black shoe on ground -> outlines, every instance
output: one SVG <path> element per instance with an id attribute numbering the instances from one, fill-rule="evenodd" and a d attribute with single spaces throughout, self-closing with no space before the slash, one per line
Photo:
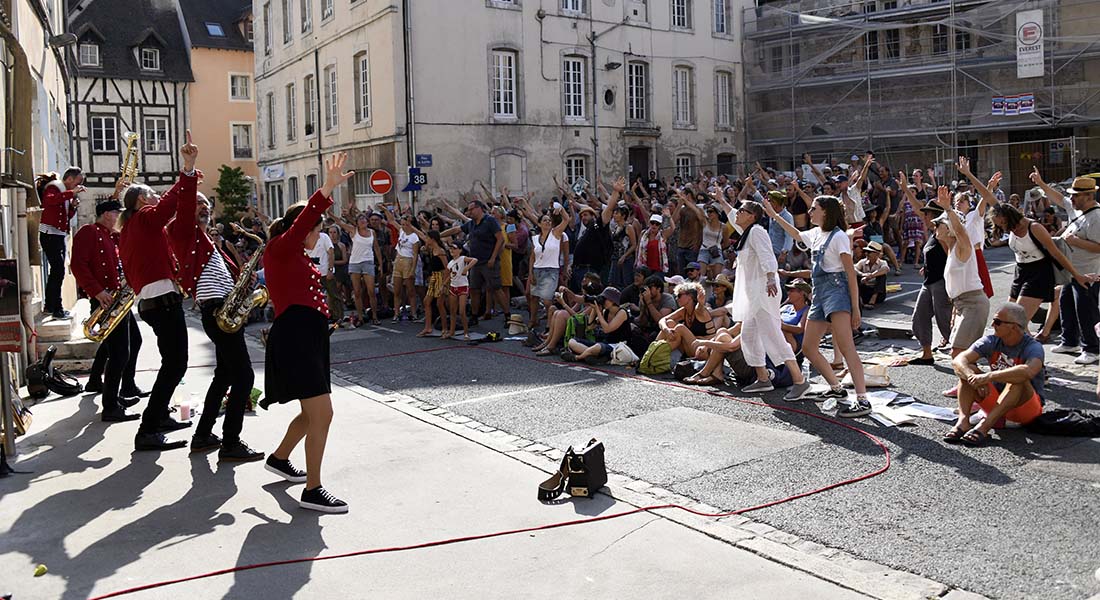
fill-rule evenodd
<path id="1" fill-rule="evenodd" d="M 840 408 L 837 413 L 837 417 L 848 418 L 855 418 L 865 416 L 872 412 L 872 407 L 866 399 L 860 398 Z"/>
<path id="2" fill-rule="evenodd" d="M 250 462 L 264 459 L 265 454 L 249 447 L 245 442 L 238 440 L 238 441 L 223 445 L 218 455 L 219 461 L 242 462 Z"/>
<path id="3" fill-rule="evenodd" d="M 610 363 L 611 357 L 608 355 L 594 355 L 585 358 L 584 361 L 587 365 L 594 366 L 606 365 Z"/>
<path id="4" fill-rule="evenodd" d="M 156 430 L 159 433 L 166 433 L 183 429 L 193 426 L 191 421 L 178 421 L 170 417 L 167 417 L 159 423 Z"/>
<path id="5" fill-rule="evenodd" d="M 348 505 L 344 502 L 334 496 L 322 487 L 320 486 L 311 490 L 304 490 L 299 504 L 301 508 L 327 513 L 344 513 L 348 512 Z"/>
<path id="6" fill-rule="evenodd" d="M 183 448 L 187 446 L 187 440 L 170 440 L 162 433 L 138 433 L 135 438 L 135 449 L 138 451 L 164 451 Z"/>
<path id="7" fill-rule="evenodd" d="M 848 392 L 841 387 L 837 388 L 831 388 L 819 394 L 817 398 L 822 400 L 831 399 L 846 399 L 848 396 Z"/>
<path id="8" fill-rule="evenodd" d="M 294 467 L 289 460 L 281 460 L 272 455 L 267 458 L 265 465 L 266 470 L 278 475 L 290 483 L 304 483 L 306 480 L 306 473 Z"/>
<path id="9" fill-rule="evenodd" d="M 67 319 L 71 317 L 71 313 L 65 310 L 59 309 L 51 313 L 54 319 Z"/>
<path id="10" fill-rule="evenodd" d="M 118 402 L 122 407 L 126 408 L 130 408 L 134 406 L 140 402 L 140 397 L 135 396 L 131 396 L 119 395 Z"/>
<path id="11" fill-rule="evenodd" d="M 130 397 L 144 398 L 149 396 L 151 392 L 142 390 L 136 386 L 131 387 L 127 386 L 122 386 L 120 390 L 120 395 Z"/>
<path id="12" fill-rule="evenodd" d="M 919 357 L 914 359 L 910 359 L 908 364 L 914 366 L 927 365 L 931 365 L 935 364 L 935 357 L 929 357 L 927 358 L 923 357 Z"/>
<path id="13" fill-rule="evenodd" d="M 195 453 L 209 451 L 221 447 L 222 443 L 220 438 L 211 433 L 209 434 L 193 436 L 190 445 L 190 451 Z"/>
<path id="14" fill-rule="evenodd" d="M 89 381 L 85 384 L 83 389 L 85 393 L 95 393 L 97 394 L 102 392 L 103 385 L 102 380 L 93 379 L 89 379 Z"/>
<path id="15" fill-rule="evenodd" d="M 128 413 L 124 408 L 111 411 L 105 411 L 102 413 L 101 420 L 108 423 L 115 423 L 132 421 L 140 419 L 142 415 L 135 413 Z"/>

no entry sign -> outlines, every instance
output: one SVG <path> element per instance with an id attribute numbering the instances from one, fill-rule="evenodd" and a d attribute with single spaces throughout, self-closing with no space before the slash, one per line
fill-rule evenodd
<path id="1" fill-rule="evenodd" d="M 389 193 L 393 187 L 393 179 L 391 175 L 387 170 L 379 169 L 371 173 L 369 182 L 369 186 L 374 193 L 382 195 Z"/>

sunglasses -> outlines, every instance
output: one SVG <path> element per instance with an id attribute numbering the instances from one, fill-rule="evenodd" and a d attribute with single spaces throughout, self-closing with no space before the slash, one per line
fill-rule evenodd
<path id="1" fill-rule="evenodd" d="M 998 318 L 994 318 L 992 321 L 992 326 L 996 327 L 1007 324 L 1020 326 L 1014 322 L 1004 321 Z"/>

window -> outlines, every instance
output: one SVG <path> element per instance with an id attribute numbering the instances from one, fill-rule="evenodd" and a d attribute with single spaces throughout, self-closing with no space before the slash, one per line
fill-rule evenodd
<path id="1" fill-rule="evenodd" d="M 879 39 L 877 31 L 868 31 L 864 36 L 865 60 L 870 61 L 874 61 L 879 59 Z M 866 14 L 876 13 L 877 7 L 874 1 L 864 4 L 863 11 Z"/>
<path id="2" fill-rule="evenodd" d="M 92 43 L 81 43 L 79 47 L 79 64 L 83 67 L 97 67 L 101 66 L 100 58 L 99 45 Z"/>
<path id="3" fill-rule="evenodd" d="M 290 43 L 293 39 L 292 34 L 293 30 L 292 23 L 292 13 L 291 0 L 282 0 L 282 17 L 283 43 L 286 44 Z"/>
<path id="4" fill-rule="evenodd" d="M 146 153 L 169 153 L 168 132 L 169 120 L 165 117 L 145 117 L 143 120 L 143 139 Z"/>
<path id="5" fill-rule="evenodd" d="M 355 55 L 355 62 L 356 68 L 355 72 L 356 106 L 356 123 L 369 122 L 371 118 L 370 85 L 370 77 L 369 58 L 367 52 L 365 51 Z"/>
<path id="6" fill-rule="evenodd" d="M 118 152 L 118 141 L 117 120 L 115 116 L 92 116 L 90 125 L 91 133 L 91 148 L 92 152 L 101 153 L 114 153 Z"/>
<path id="7" fill-rule="evenodd" d="M 283 185 L 281 181 L 276 182 L 270 182 L 266 183 L 267 191 L 266 195 L 268 204 L 269 215 L 283 215 L 285 211 L 285 206 L 283 192 Z"/>
<path id="8" fill-rule="evenodd" d="M 263 7 L 262 19 L 264 55 L 270 55 L 272 47 L 271 36 L 271 10 L 270 3 L 265 3 Z"/>
<path id="9" fill-rule="evenodd" d="M 287 140 L 292 142 L 296 140 L 296 92 L 294 83 L 291 83 L 286 86 L 286 126 L 287 132 L 286 134 Z"/>
<path id="10" fill-rule="evenodd" d="M 956 30 L 955 35 L 955 47 L 956 51 L 963 51 L 971 48 L 971 37 L 969 31 L 960 30 Z"/>
<path id="11" fill-rule="evenodd" d="M 578 57 L 566 57 L 563 61 L 563 113 L 566 119 L 585 119 L 585 59 Z"/>
<path id="12" fill-rule="evenodd" d="M 291 205 L 299 201 L 299 187 L 298 185 L 299 181 L 297 177 L 291 177 L 288 179 L 287 198 L 288 204 Z"/>
<path id="13" fill-rule="evenodd" d="M 695 170 L 695 165 L 694 156 L 689 154 L 677 154 L 675 160 L 676 174 L 686 181 L 693 177 Z"/>
<path id="14" fill-rule="evenodd" d="M 729 34 L 729 19 L 730 11 L 729 0 L 713 0 L 714 4 L 714 32 L 718 34 Z"/>
<path id="15" fill-rule="evenodd" d="M 266 96 L 266 108 L 267 144 L 268 148 L 275 148 L 276 144 L 275 115 L 275 103 L 274 94 L 270 92 Z"/>
<path id="16" fill-rule="evenodd" d="M 310 174 L 306 176 L 306 192 L 311 194 L 318 189 L 318 179 L 316 174 Z"/>
<path id="17" fill-rule="evenodd" d="M 673 28 L 688 29 L 692 28 L 692 17 L 691 4 L 692 0 L 672 0 L 671 11 L 671 24 Z"/>
<path id="18" fill-rule="evenodd" d="M 234 160 L 244 160 L 253 158 L 253 147 L 252 124 L 231 124 L 231 134 Z"/>
<path id="19" fill-rule="evenodd" d="M 889 60 L 897 60 L 900 56 L 900 30 L 896 29 L 891 29 L 884 32 L 885 57 Z"/>
<path id="20" fill-rule="evenodd" d="M 517 55 L 514 51 L 497 50 L 492 52 L 492 108 L 494 117 L 513 118 L 517 117 L 517 75 L 516 71 Z"/>
<path id="21" fill-rule="evenodd" d="M 932 33 L 932 53 L 935 55 L 942 55 L 948 53 L 948 26 L 943 24 L 938 24 L 933 26 Z"/>
<path id="22" fill-rule="evenodd" d="M 140 48 L 140 61 L 141 69 L 148 71 L 160 71 L 160 58 L 159 49 L 153 48 Z"/>
<path id="23" fill-rule="evenodd" d="M 680 126 L 689 126 L 694 124 L 693 72 L 691 68 L 681 66 L 674 69 L 674 124 Z"/>
<path id="24" fill-rule="evenodd" d="M 732 124 L 732 107 L 731 103 L 732 93 L 732 83 L 733 79 L 731 73 L 724 71 L 720 71 L 716 73 L 715 86 L 716 114 L 716 126 L 720 128 L 729 128 Z"/>
<path id="25" fill-rule="evenodd" d="M 314 134 L 317 121 L 317 90 L 314 76 L 311 75 L 304 78 L 304 99 L 303 106 L 304 108 L 305 132 L 306 137 Z"/>
<path id="26" fill-rule="evenodd" d="M 248 42 L 251 43 L 254 41 L 254 24 L 251 18 L 247 18 L 243 23 L 244 35 Z"/>
<path id="27" fill-rule="evenodd" d="M 572 155 L 566 157 L 564 165 L 565 172 L 564 173 L 566 185 L 570 186 L 576 181 L 580 179 L 587 179 L 586 174 L 586 157 L 582 155 Z"/>
<path id="28" fill-rule="evenodd" d="M 769 49 L 770 55 L 770 71 L 774 73 L 782 72 L 784 65 L 783 47 L 779 46 L 774 46 Z"/>
<path id="29" fill-rule="evenodd" d="M 304 33 L 311 31 L 312 27 L 312 6 L 313 0 L 300 0 L 301 32 Z"/>
<path id="30" fill-rule="evenodd" d="M 321 0 L 322 12 L 322 20 L 330 19 L 334 14 L 334 0 Z"/>
<path id="31" fill-rule="evenodd" d="M 251 86 L 250 77 L 244 74 L 230 74 L 230 96 L 231 100 L 250 100 L 251 96 L 250 90 Z"/>
<path id="32" fill-rule="evenodd" d="M 337 74 L 335 66 L 329 66 L 324 70 L 325 84 L 325 127 L 326 131 L 332 130 L 338 126 Z"/>
<path id="33" fill-rule="evenodd" d="M 628 77 L 627 88 L 628 97 L 627 102 L 627 119 L 637 121 L 648 121 L 647 107 L 648 93 L 648 64 L 639 62 L 631 62 L 628 66 L 627 73 Z"/>
<path id="34" fill-rule="evenodd" d="M 220 23 L 209 22 L 205 22 L 204 24 L 209 35 L 213 37 L 225 37 L 225 33 L 223 28 Z"/>
<path id="35" fill-rule="evenodd" d="M 561 0 L 561 10 L 566 13 L 585 14 L 585 4 L 586 0 Z"/>

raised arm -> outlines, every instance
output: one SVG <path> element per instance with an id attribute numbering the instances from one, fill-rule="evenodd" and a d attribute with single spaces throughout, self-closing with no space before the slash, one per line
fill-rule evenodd
<path id="1" fill-rule="evenodd" d="M 945 185 L 938 188 L 936 202 L 940 207 L 944 209 L 944 214 L 948 215 L 948 225 L 956 239 L 956 242 L 953 250 L 960 261 L 964 262 L 968 260 L 973 252 L 973 245 L 967 232 L 965 225 L 959 217 L 952 205 L 952 200 L 950 191 Z"/>
<path id="2" fill-rule="evenodd" d="M 1029 176 L 1030 180 L 1044 192 L 1049 200 L 1068 210 L 1068 207 L 1072 206 L 1060 192 L 1046 183 L 1043 179 L 1037 167 L 1033 166 L 1033 171 Z"/>
<path id="3" fill-rule="evenodd" d="M 959 156 L 957 166 L 960 173 L 964 175 L 979 192 L 981 197 L 978 214 L 982 215 L 987 205 L 992 203 L 996 203 L 996 199 L 990 188 L 988 187 L 970 171 L 970 159 L 964 156 Z"/>
<path id="4" fill-rule="evenodd" d="M 764 208 L 765 212 L 773 222 L 779 223 L 786 232 L 790 235 L 793 240 L 805 243 L 802 237 L 802 232 L 793 225 L 794 224 L 789 223 L 779 215 L 769 201 L 761 203 Z"/>

